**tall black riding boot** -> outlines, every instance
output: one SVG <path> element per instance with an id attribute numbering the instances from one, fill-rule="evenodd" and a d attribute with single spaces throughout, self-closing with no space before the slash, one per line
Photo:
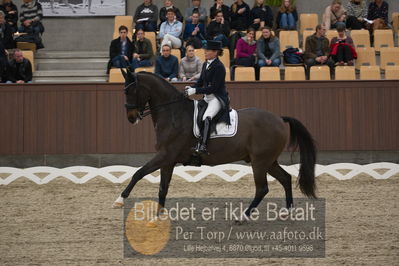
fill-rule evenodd
<path id="1" fill-rule="evenodd" d="M 211 117 L 207 117 L 204 121 L 204 125 L 201 139 L 197 146 L 196 150 L 194 151 L 198 154 L 208 154 L 207 147 L 206 147 L 208 139 L 210 135 L 210 131 Z"/>

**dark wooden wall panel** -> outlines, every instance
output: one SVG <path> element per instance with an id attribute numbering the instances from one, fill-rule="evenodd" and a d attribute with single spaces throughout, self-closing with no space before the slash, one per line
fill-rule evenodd
<path id="1" fill-rule="evenodd" d="M 4 87 L 2 83 L 0 86 L 0 154 L 23 154 L 23 110 L 24 106 L 23 101 L 23 86 Z"/>
<path id="2" fill-rule="evenodd" d="M 24 93 L 24 152 L 27 154 L 66 154 L 97 153 L 96 144 L 96 92 L 92 85 L 61 85 L 57 86 L 51 85 L 41 85 L 26 89 Z"/>
<path id="3" fill-rule="evenodd" d="M 124 103 L 123 84 L 102 84 L 52 84 L 6 85 L 0 87 L 0 154 L 70 154 L 105 153 L 131 153 L 154 152 L 155 136 L 151 118 L 146 118 L 137 125 L 133 125 L 127 121 Z M 314 81 L 310 82 L 233 82 L 227 84 L 232 107 L 238 109 L 249 107 L 255 107 L 265 109 L 280 115 L 295 117 L 307 127 L 314 137 L 320 150 L 395 150 L 399 150 L 399 81 L 347 81 L 337 82 Z M 175 86 L 182 90 L 187 83 L 180 83 Z"/>
<path id="4" fill-rule="evenodd" d="M 98 153 L 126 153 L 147 152 L 151 152 L 155 151 L 154 144 L 155 136 L 151 118 L 148 117 L 135 125 L 132 124 L 127 120 L 125 106 L 125 97 L 122 90 L 123 86 L 119 85 L 99 85 L 98 88 L 97 99 L 98 103 L 97 112 L 97 117 L 98 121 L 97 128 L 97 141 Z"/>

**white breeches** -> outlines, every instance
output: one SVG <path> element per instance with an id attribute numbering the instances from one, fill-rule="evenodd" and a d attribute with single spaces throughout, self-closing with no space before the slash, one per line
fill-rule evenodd
<path id="1" fill-rule="evenodd" d="M 203 116 L 202 120 L 204 120 L 208 117 L 212 117 L 210 118 L 212 119 L 217 115 L 220 110 L 222 106 L 218 99 L 217 98 L 214 94 L 208 94 L 210 95 L 205 95 L 204 98 L 205 102 L 209 103 L 208 104 L 207 108 Z"/>
<path id="2" fill-rule="evenodd" d="M 180 48 L 182 44 L 180 39 L 172 35 L 168 34 L 166 34 L 163 39 L 161 45 L 161 50 L 162 52 L 162 47 L 164 44 L 168 44 L 169 45 L 173 47 L 171 48 Z"/>

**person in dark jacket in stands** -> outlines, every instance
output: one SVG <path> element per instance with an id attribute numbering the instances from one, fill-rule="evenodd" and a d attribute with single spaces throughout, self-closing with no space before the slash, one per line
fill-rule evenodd
<path id="1" fill-rule="evenodd" d="M 214 0 L 215 2 L 215 3 L 210 9 L 210 16 L 211 20 L 213 20 L 215 19 L 218 12 L 221 11 L 222 11 L 225 22 L 226 21 L 230 22 L 231 12 L 230 7 L 224 4 L 224 0 Z"/>
<path id="2" fill-rule="evenodd" d="M 6 80 L 6 74 L 7 67 L 6 69 L 8 62 L 8 53 L 4 46 L 2 42 L 0 42 L 0 83 L 5 82 Z"/>
<path id="3" fill-rule="evenodd" d="M 219 10 L 216 14 L 215 20 L 211 21 L 212 22 L 208 25 L 207 32 L 207 40 L 212 40 L 219 41 L 221 42 L 223 47 L 226 47 L 228 44 L 228 38 L 230 34 L 230 28 L 229 23 L 228 21 L 224 19 L 223 12 Z"/>
<path id="4" fill-rule="evenodd" d="M 307 37 L 306 41 L 304 57 L 305 63 L 307 67 L 307 73 L 309 73 L 310 67 L 314 65 L 328 65 L 331 71 L 333 70 L 335 65 L 334 61 L 330 57 L 330 49 L 329 40 L 325 37 L 326 31 L 326 27 L 320 24 L 316 26 L 316 32 L 312 35 Z"/>
<path id="5" fill-rule="evenodd" d="M 389 5 L 386 1 L 382 0 L 375 0 L 369 3 L 368 10 L 367 19 L 373 21 L 372 27 L 374 30 L 377 29 L 383 29 L 388 28 L 389 23 L 388 19 L 389 9 Z"/>
<path id="6" fill-rule="evenodd" d="M 18 23 L 18 11 L 17 6 L 11 1 L 13 0 L 3 0 L 3 4 L 0 6 L 0 10 L 2 10 L 5 14 L 5 19 L 8 24 L 12 27 L 14 33 L 15 32 L 18 30 L 17 21 Z"/>
<path id="7" fill-rule="evenodd" d="M 146 31 L 156 31 L 157 28 L 158 10 L 157 6 L 152 3 L 152 0 L 144 0 L 143 4 L 137 7 L 134 17 L 134 21 L 136 24 L 135 28 L 138 29 L 143 29 Z"/>
<path id="8" fill-rule="evenodd" d="M 183 15 L 182 15 L 180 10 L 177 7 L 173 6 L 173 2 L 170 0 L 165 0 L 164 3 L 164 8 L 163 6 L 160 10 L 159 16 L 160 20 L 159 28 L 161 24 L 167 20 L 166 14 L 168 9 L 173 9 L 175 14 L 176 20 L 183 22 Z"/>
<path id="9" fill-rule="evenodd" d="M 231 9 L 231 25 L 230 23 L 231 28 L 238 31 L 242 31 L 247 30 L 247 29 L 250 24 L 250 7 L 242 0 L 237 0 L 232 4 Z"/>
<path id="10" fill-rule="evenodd" d="M 207 21 L 206 22 L 207 16 L 207 12 L 205 8 L 203 7 L 201 7 L 201 0 L 192 0 L 192 6 L 187 8 L 186 7 L 185 15 L 185 19 L 186 23 L 191 23 L 191 16 L 194 11 L 195 11 L 199 12 L 200 16 L 199 20 L 200 22 L 205 24 Z"/>
<path id="11" fill-rule="evenodd" d="M 202 47 L 202 41 L 205 40 L 205 26 L 204 24 L 199 22 L 199 19 L 200 15 L 198 11 L 194 11 L 191 17 L 192 18 L 192 22 L 190 23 L 186 23 L 186 25 L 184 31 L 183 38 L 186 43 L 186 45 L 193 45 L 195 49 L 198 49 Z"/>
<path id="12" fill-rule="evenodd" d="M 179 68 L 177 56 L 171 55 L 171 51 L 172 47 L 168 44 L 164 44 L 162 47 L 162 55 L 157 57 L 155 67 L 155 74 L 156 74 L 168 81 L 177 81 L 178 73 L 178 66 Z"/>
<path id="13" fill-rule="evenodd" d="M 0 11 L 0 40 L 5 48 L 6 49 L 12 49 L 16 47 L 15 44 L 15 42 L 13 38 L 13 30 L 11 26 L 6 22 L 4 12 Z"/>
<path id="14" fill-rule="evenodd" d="M 257 30 L 266 26 L 272 28 L 273 26 L 273 13 L 270 7 L 266 5 L 264 5 L 263 0 L 255 0 L 254 5 L 251 11 L 250 12 L 250 19 L 251 23 L 250 28 Z"/>
<path id="15" fill-rule="evenodd" d="M 10 61 L 8 66 L 7 69 L 7 83 L 31 83 L 32 81 L 32 69 L 31 62 L 27 59 L 23 57 L 23 54 L 21 50 L 17 49 L 14 52 L 14 58 Z"/>
<path id="16" fill-rule="evenodd" d="M 119 27 L 119 37 L 111 42 L 109 53 L 110 53 L 110 60 L 108 66 L 108 72 L 111 67 L 122 68 L 126 68 L 131 60 L 132 59 L 133 51 L 133 45 L 131 41 L 127 36 L 128 32 L 128 28 L 123 25 Z"/>
<path id="17" fill-rule="evenodd" d="M 145 32 L 142 30 L 144 29 L 140 29 L 135 32 L 136 38 L 135 42 L 133 44 L 134 51 L 133 54 L 133 58 L 131 64 L 131 68 L 135 69 L 139 67 L 148 67 L 153 65 L 153 61 L 154 53 L 151 42 L 149 39 L 145 38 Z"/>

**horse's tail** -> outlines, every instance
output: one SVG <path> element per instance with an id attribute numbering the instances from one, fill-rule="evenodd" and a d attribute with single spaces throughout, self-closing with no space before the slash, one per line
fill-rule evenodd
<path id="1" fill-rule="evenodd" d="M 316 149 L 314 141 L 309 132 L 301 122 L 296 119 L 289 117 L 282 117 L 283 121 L 288 123 L 290 126 L 290 140 L 289 147 L 292 147 L 295 152 L 299 145 L 300 157 L 300 166 L 298 178 L 298 181 L 301 192 L 308 197 L 316 198 L 315 190 L 316 190 L 315 175 Z"/>

